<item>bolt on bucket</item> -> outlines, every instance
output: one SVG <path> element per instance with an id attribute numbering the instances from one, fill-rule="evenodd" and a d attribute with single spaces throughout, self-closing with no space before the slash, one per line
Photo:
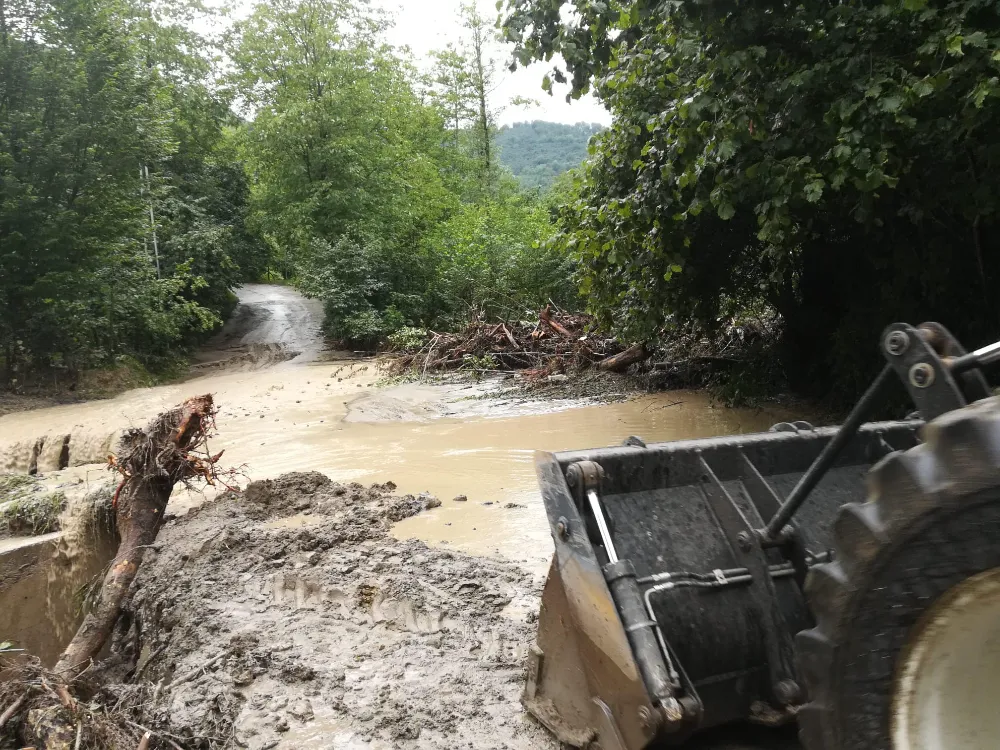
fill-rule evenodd
<path id="1" fill-rule="evenodd" d="M 914 447 L 921 421 L 866 424 L 851 439 L 790 523 L 776 535 L 762 533 L 784 500 L 835 435 L 837 429 L 813 429 L 805 423 L 779 425 L 767 433 L 645 446 L 635 437 L 616 448 L 536 455 L 536 469 L 556 548 L 543 595 L 536 642 L 531 649 L 523 705 L 561 740 L 572 747 L 629 750 L 681 743 L 699 730 L 739 721 L 775 726 L 790 722 L 804 699 L 793 651 L 793 636 L 814 624 L 800 589 L 809 567 L 829 560 L 830 528 L 838 509 L 847 502 L 864 500 L 867 470 L 890 452 Z"/>

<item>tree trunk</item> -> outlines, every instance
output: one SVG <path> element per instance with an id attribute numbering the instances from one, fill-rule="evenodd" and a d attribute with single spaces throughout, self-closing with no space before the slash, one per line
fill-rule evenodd
<path id="1" fill-rule="evenodd" d="M 120 455 L 115 464 L 124 477 L 115 495 L 116 517 L 120 540 L 118 552 L 104 580 L 98 605 L 86 617 L 53 670 L 63 679 L 69 682 L 95 658 L 111 634 L 131 585 L 142 562 L 144 551 L 156 539 L 173 486 L 194 476 L 202 476 L 211 481 L 213 464 L 218 457 L 195 458 L 191 452 L 202 446 L 214 413 L 213 397 L 209 395 L 190 399 L 180 407 L 160 416 L 145 430 L 132 430 L 122 438 Z"/>
<path id="2" fill-rule="evenodd" d="M 600 361 L 597 366 L 599 370 L 614 372 L 619 372 L 623 371 L 633 364 L 643 361 L 650 356 L 644 344 L 640 343 L 633 346 L 623 352 Z"/>

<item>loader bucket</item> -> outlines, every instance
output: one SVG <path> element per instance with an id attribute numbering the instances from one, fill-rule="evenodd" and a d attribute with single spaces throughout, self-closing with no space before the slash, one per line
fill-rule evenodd
<path id="1" fill-rule="evenodd" d="M 843 503 L 865 499 L 865 476 L 871 466 L 892 451 L 914 447 L 921 422 L 911 421 L 864 425 L 840 454 L 778 543 L 767 548 L 747 543 L 748 535 L 763 527 L 837 430 L 811 428 L 803 423 L 780 426 L 769 433 L 648 445 L 631 438 L 624 447 L 536 455 L 536 469 L 556 549 L 543 595 L 536 641 L 531 650 L 523 704 L 567 746 L 622 750 L 681 744 L 695 732 L 737 721 L 777 726 L 791 720 L 804 699 L 792 645 L 795 634 L 813 625 L 800 588 L 809 567 L 829 559 L 831 523 Z"/>

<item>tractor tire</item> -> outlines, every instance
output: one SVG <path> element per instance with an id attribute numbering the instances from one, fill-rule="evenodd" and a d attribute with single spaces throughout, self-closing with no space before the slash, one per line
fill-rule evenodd
<path id="1" fill-rule="evenodd" d="M 947 414 L 924 426 L 924 442 L 911 450 L 890 455 L 870 471 L 868 502 L 844 505 L 833 526 L 835 561 L 811 570 L 805 591 L 817 626 L 796 636 L 796 651 L 809 702 L 798 713 L 800 737 L 807 750 L 977 750 L 1000 747 L 1000 533 L 1000 398 L 990 398 Z"/>

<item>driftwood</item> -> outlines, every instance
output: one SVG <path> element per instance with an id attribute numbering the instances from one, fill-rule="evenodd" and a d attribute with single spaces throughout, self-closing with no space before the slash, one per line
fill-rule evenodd
<path id="1" fill-rule="evenodd" d="M 548 305 L 539 312 L 540 322 L 553 331 L 561 336 L 568 337 L 572 335 L 569 330 L 553 318 L 551 305 Z"/>
<path id="2" fill-rule="evenodd" d="M 598 369 L 611 372 L 622 372 L 630 366 L 639 362 L 643 361 L 649 357 L 650 353 L 644 344 L 639 343 L 620 353 L 600 361 L 597 365 Z"/>
<path id="3" fill-rule="evenodd" d="M 104 580 L 98 604 L 87 616 L 53 670 L 65 680 L 71 680 L 97 655 L 111 634 L 124 600 L 141 564 L 145 550 L 156 538 L 174 485 L 199 476 L 213 483 L 214 465 L 221 456 L 196 455 L 196 451 L 203 448 L 216 411 L 210 394 L 188 400 L 180 407 L 160 416 L 145 430 L 131 430 L 122 438 L 120 455 L 112 460 L 112 465 L 123 475 L 114 502 L 120 540 L 119 549 Z"/>
<path id="4" fill-rule="evenodd" d="M 223 453 L 211 455 L 206 444 L 213 431 L 216 409 L 211 394 L 186 400 L 181 406 L 157 417 L 146 429 L 132 429 L 122 439 L 118 455 L 109 458 L 109 466 L 121 476 L 113 503 L 120 541 L 118 551 L 104 579 L 98 602 L 86 617 L 52 671 L 44 670 L 38 665 L 27 665 L 8 687 L 0 683 L 0 710 L 12 694 L 6 687 L 19 691 L 21 696 L 0 714 L 0 728 L 16 716 L 21 741 L 40 750 L 78 750 L 86 733 L 87 746 L 119 747 L 132 736 L 132 747 L 148 747 L 152 735 L 146 730 L 144 736 L 122 735 L 113 718 L 96 714 L 86 701 L 77 701 L 70 692 L 84 685 L 75 679 L 88 669 L 112 635 L 147 549 L 156 539 L 172 489 L 179 483 L 187 485 L 196 478 L 231 489 L 236 470 L 220 475 L 216 466 Z M 117 733 L 117 740 L 111 743 L 100 731 Z"/>
<path id="5" fill-rule="evenodd" d="M 588 316 L 562 312 L 550 304 L 539 312 L 537 320 L 487 322 L 481 319 L 470 322 L 463 331 L 448 333 L 430 332 L 419 348 L 392 352 L 382 366 L 392 374 L 401 374 L 409 370 L 418 372 L 425 377 L 428 373 L 462 369 L 473 372 L 520 371 L 528 379 L 544 380 L 550 375 L 576 369 L 586 369 L 622 349 L 613 338 L 601 336 L 591 331 L 592 321 Z"/>

